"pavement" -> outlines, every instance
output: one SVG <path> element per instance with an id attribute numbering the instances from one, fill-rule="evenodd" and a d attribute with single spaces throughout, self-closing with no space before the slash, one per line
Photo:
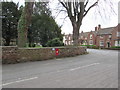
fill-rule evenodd
<path id="1" fill-rule="evenodd" d="M 43 61 L 30 62 L 15 64 L 3 65 L 2 70 L 3 70 L 2 75 L 2 83 L 0 86 L 2 86 L 4 88 L 117 88 L 118 86 L 118 51 L 114 50 L 102 50 L 88 49 L 89 54 L 85 55 L 82 55 L 74 57 L 62 58 L 49 60 Z"/>

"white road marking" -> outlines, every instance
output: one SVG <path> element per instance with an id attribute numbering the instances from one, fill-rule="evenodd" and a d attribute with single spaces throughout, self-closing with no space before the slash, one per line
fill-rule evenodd
<path id="1" fill-rule="evenodd" d="M 31 80 L 36 79 L 39 77 L 34 77 L 32 78 L 31 78 L 20 80 L 7 83 L 0 85 L 0 86 L 4 86 L 16 83 L 18 83 Z"/>
<path id="2" fill-rule="evenodd" d="M 79 69 L 84 68 L 95 65 L 99 64 L 101 63 L 95 63 L 91 64 L 79 67 L 71 69 L 69 70 L 72 71 Z"/>
<path id="3" fill-rule="evenodd" d="M 48 65 L 52 63 L 47 63 L 43 65 Z"/>
<path id="4" fill-rule="evenodd" d="M 59 61 L 59 60 L 63 60 L 61 59 L 55 59 Z"/>
<path id="5" fill-rule="evenodd" d="M 73 61 L 67 61 L 70 62 L 75 62 Z"/>

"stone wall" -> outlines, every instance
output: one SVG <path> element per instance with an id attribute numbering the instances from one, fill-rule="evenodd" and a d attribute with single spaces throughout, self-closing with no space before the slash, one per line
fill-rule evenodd
<path id="1" fill-rule="evenodd" d="M 18 47 L 13 47 L 9 46 L 7 47 L 2 47 L 2 61 L 3 65 L 5 63 L 17 63 L 15 62 L 19 59 L 18 56 Z"/>
<path id="2" fill-rule="evenodd" d="M 59 55 L 56 56 L 55 52 L 55 48 L 50 47 L 52 48 L 26 48 L 10 47 L 2 47 L 2 63 L 5 64 L 17 63 L 22 62 L 33 61 L 37 61 L 50 59 L 55 58 L 67 57 L 79 55 L 84 54 L 87 52 L 86 49 L 86 47 L 58 47 L 59 51 Z"/>

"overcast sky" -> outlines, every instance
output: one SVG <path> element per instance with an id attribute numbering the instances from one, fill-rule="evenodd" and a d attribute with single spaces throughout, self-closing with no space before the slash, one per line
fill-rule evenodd
<path id="1" fill-rule="evenodd" d="M 99 4 L 102 6 L 92 8 L 90 11 L 83 20 L 82 25 L 80 29 L 80 33 L 82 31 L 87 32 L 92 30 L 93 31 L 96 25 L 97 27 L 99 23 L 100 24 L 101 24 L 102 29 L 103 28 L 117 26 L 118 22 L 118 1 L 120 1 L 120 0 L 111 0 L 113 5 L 112 6 L 115 12 L 116 13 L 112 13 L 112 12 L 109 6 L 112 3 L 107 2 L 107 3 L 100 2 Z M 59 10 L 55 10 L 61 8 L 58 4 L 57 0 L 51 0 L 50 7 L 52 11 L 52 15 L 57 18 L 55 19 L 58 24 L 61 25 L 63 24 L 62 29 L 62 33 L 63 33 L 67 34 L 72 33 L 72 26 L 70 21 L 69 18 L 67 18 L 64 20 L 64 18 L 68 15 L 64 12 L 62 12 L 58 15 Z M 15 2 L 20 2 L 20 5 L 24 4 L 24 0 L 13 0 Z M 96 11 L 100 11 L 101 12 L 101 16 L 98 12 Z M 96 0 L 91 0 L 91 3 L 95 1 Z M 7 0 L 10 1 L 11 1 L 11 0 Z M 100 0 L 102 1 L 104 0 Z M 108 1 L 110 0 L 106 0 Z M 105 7 L 105 11 L 104 9 Z M 64 21 L 64 23 L 62 22 Z"/>
<path id="2" fill-rule="evenodd" d="M 82 25 L 80 29 L 80 33 L 82 31 L 87 32 L 92 30 L 93 31 L 96 25 L 97 27 L 99 23 L 100 24 L 101 24 L 102 29 L 103 28 L 116 26 L 118 23 L 118 1 L 116 0 L 111 0 L 113 4 L 113 6 L 112 6 L 115 11 L 115 13 L 112 13 L 109 7 L 109 2 L 107 6 L 106 3 L 101 3 L 103 4 L 100 6 L 101 11 L 100 9 L 102 17 L 100 15 L 97 11 L 99 9 L 96 7 L 92 8 L 85 18 L 83 20 Z M 69 18 L 66 18 L 66 20 L 63 25 L 62 30 L 62 32 L 65 32 L 67 34 L 72 33 L 72 26 L 70 21 Z M 62 21 L 64 20 L 60 18 L 64 18 L 66 15 L 63 13 L 61 13 L 57 18 L 56 20 L 58 24 L 64 23 Z M 105 8 L 105 15 L 104 14 L 103 8 Z M 51 7 L 53 8 L 56 6 L 54 5 Z M 52 14 L 55 15 L 55 14 L 56 13 Z M 100 0 L 102 1 L 104 0 Z M 106 18 L 105 16 L 106 15 Z"/>

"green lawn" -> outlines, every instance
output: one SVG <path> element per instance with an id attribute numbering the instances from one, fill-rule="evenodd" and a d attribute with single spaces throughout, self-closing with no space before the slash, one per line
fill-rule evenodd
<path id="1" fill-rule="evenodd" d="M 92 47 L 97 45 L 79 45 L 82 46 L 86 46 L 90 47 L 91 46 Z"/>
<path id="2" fill-rule="evenodd" d="M 41 46 L 37 45 L 34 47 L 29 47 L 28 43 L 27 45 L 26 43 L 26 48 L 44 48 Z"/>
<path id="3" fill-rule="evenodd" d="M 114 47 L 110 47 L 113 48 L 120 48 L 120 46 L 112 46 Z"/>
<path id="4" fill-rule="evenodd" d="M 41 46 L 29 47 L 28 46 L 25 48 L 44 48 Z"/>

